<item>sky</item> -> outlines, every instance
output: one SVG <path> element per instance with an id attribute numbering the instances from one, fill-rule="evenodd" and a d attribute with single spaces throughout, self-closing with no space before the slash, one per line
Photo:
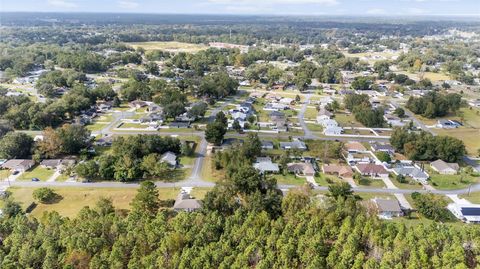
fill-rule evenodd
<path id="1" fill-rule="evenodd" d="M 338 15 L 389 16 L 426 16 L 431 15 L 454 16 L 473 16 L 480 17 L 480 0 L 0 0 L 0 11 L 57 12 L 93 12 L 148 13 L 203 14 L 255 14 L 278 15 Z"/>

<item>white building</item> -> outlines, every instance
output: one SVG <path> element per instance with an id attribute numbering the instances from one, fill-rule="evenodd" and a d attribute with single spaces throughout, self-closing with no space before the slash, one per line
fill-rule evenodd
<path id="1" fill-rule="evenodd" d="M 461 220 L 467 223 L 480 223 L 480 204 L 464 204 L 452 203 L 447 206 L 447 207 L 453 214 L 456 217 Z"/>

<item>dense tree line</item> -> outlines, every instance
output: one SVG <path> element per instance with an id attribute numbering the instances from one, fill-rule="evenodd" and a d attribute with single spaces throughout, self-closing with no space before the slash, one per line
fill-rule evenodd
<path id="1" fill-rule="evenodd" d="M 391 136 L 390 141 L 391 145 L 399 152 L 405 154 L 410 160 L 423 160 L 432 161 L 437 159 L 441 159 L 448 162 L 456 162 L 462 159 L 466 152 L 464 142 L 458 139 L 450 136 L 436 136 L 424 131 L 416 132 L 412 132 L 404 128 L 395 128 Z"/>
<path id="2" fill-rule="evenodd" d="M 430 118 L 442 117 L 447 115 L 449 113 L 455 113 L 459 109 L 462 104 L 461 95 L 455 93 L 443 94 L 433 91 L 428 93 L 421 97 L 410 97 L 406 105 L 406 107 L 416 114 L 420 114 L 425 117 Z"/>

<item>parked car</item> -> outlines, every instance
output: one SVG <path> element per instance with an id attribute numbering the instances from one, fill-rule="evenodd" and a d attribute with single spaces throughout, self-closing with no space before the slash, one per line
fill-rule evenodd
<path id="1" fill-rule="evenodd" d="M 40 181 L 40 179 L 36 178 L 32 178 L 31 181 L 36 182 Z"/>
<path id="2" fill-rule="evenodd" d="M 19 174 L 19 171 L 16 170 L 11 174 L 15 175 Z"/>

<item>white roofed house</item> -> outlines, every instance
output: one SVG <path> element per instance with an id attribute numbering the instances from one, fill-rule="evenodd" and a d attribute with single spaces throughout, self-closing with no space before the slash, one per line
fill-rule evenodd
<path id="1" fill-rule="evenodd" d="M 456 163 L 448 163 L 440 159 L 430 163 L 431 168 L 441 174 L 452 175 L 456 174 L 459 170 L 459 165 Z"/>
<path id="2" fill-rule="evenodd" d="M 170 166 L 172 167 L 176 167 L 177 165 L 177 157 L 175 153 L 168 151 L 169 152 L 165 152 L 161 157 L 161 162 L 165 162 L 166 163 Z"/>
<path id="3" fill-rule="evenodd" d="M 480 204 L 460 203 L 452 203 L 447 206 L 447 210 L 451 211 L 453 215 L 462 221 L 468 223 L 474 223 L 479 224 L 480 222 Z"/>
<path id="4" fill-rule="evenodd" d="M 307 148 L 306 144 L 304 142 L 297 139 L 292 140 L 294 141 L 288 142 L 280 142 L 280 148 L 284 150 L 291 149 L 293 149 L 306 150 Z"/>
<path id="5" fill-rule="evenodd" d="M 202 204 L 200 200 L 192 198 L 190 194 L 186 191 L 182 189 L 180 193 L 178 195 L 176 199 L 173 207 L 174 211 L 181 211 L 192 212 L 198 210 L 202 207 Z"/>
<path id="6" fill-rule="evenodd" d="M 270 157 L 257 157 L 256 161 L 253 165 L 253 167 L 262 173 L 278 173 L 280 170 L 278 164 L 272 162 Z"/>
<path id="7" fill-rule="evenodd" d="M 11 159 L 2 164 L 1 168 L 8 169 L 14 171 L 23 172 L 28 170 L 35 165 L 35 162 L 33 160 L 27 159 Z"/>

